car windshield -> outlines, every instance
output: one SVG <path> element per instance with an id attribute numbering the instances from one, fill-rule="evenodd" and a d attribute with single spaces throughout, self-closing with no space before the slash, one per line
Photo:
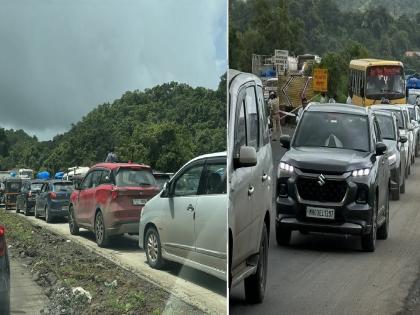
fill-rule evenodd
<path id="1" fill-rule="evenodd" d="M 352 114 L 342 113 L 312 112 L 306 112 L 303 117 L 297 129 L 293 144 L 294 147 L 324 147 L 337 148 L 361 151 L 365 152 L 370 151 L 368 118 L 365 116 Z"/>
<path id="2" fill-rule="evenodd" d="M 73 190 L 73 186 L 72 182 L 58 182 L 53 184 L 54 186 L 54 191 L 71 191 Z"/>
<path id="3" fill-rule="evenodd" d="M 382 109 L 381 107 L 381 110 L 385 110 L 393 112 L 396 116 L 397 125 L 399 129 L 405 129 L 404 118 L 403 120 L 402 112 L 401 110 L 385 109 L 387 108 Z"/>
<path id="4" fill-rule="evenodd" d="M 366 94 L 370 96 L 380 95 L 384 94 L 390 98 L 393 98 L 392 95 L 397 95 L 397 96 L 405 94 L 405 83 L 403 71 L 402 67 L 398 66 L 376 66 L 368 68 L 367 73 L 367 88 Z"/>
<path id="5" fill-rule="evenodd" d="M 42 187 L 43 183 L 32 183 L 30 187 L 30 190 L 33 191 L 40 191 Z"/>
<path id="6" fill-rule="evenodd" d="M 382 136 L 383 139 L 394 140 L 396 140 L 395 129 L 394 130 L 393 118 L 389 116 L 381 115 L 377 115 L 377 118 Z"/>
<path id="7" fill-rule="evenodd" d="M 130 187 L 141 186 L 156 186 L 156 182 L 154 177 L 150 171 L 139 169 L 124 168 L 119 170 L 115 178 L 116 184 L 118 186 L 126 186 Z"/>

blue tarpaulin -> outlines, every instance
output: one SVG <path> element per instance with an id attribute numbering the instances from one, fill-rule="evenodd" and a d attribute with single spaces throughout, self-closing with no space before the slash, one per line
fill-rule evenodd
<path id="1" fill-rule="evenodd" d="M 412 76 L 407 79 L 407 89 L 420 89 L 420 78 Z"/>
<path id="2" fill-rule="evenodd" d="M 54 177 L 56 179 L 62 179 L 64 175 L 64 172 L 57 172 Z"/>
<path id="3" fill-rule="evenodd" d="M 50 177 L 50 173 L 47 171 L 42 171 L 37 173 L 37 178 L 40 179 L 49 179 Z"/>

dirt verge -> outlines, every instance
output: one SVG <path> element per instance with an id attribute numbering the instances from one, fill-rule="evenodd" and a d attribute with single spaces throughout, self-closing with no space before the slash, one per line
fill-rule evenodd
<path id="1" fill-rule="evenodd" d="M 47 314 L 159 314 L 163 313 L 178 314 L 204 314 L 200 310 L 180 300 L 153 284 L 120 267 L 80 245 L 35 225 L 20 217 L 3 209 L 0 209 L 0 222 L 6 226 L 7 239 L 11 255 L 18 256 L 33 274 L 33 279 L 44 288 L 46 294 L 49 298 L 49 303 L 43 312 Z"/>

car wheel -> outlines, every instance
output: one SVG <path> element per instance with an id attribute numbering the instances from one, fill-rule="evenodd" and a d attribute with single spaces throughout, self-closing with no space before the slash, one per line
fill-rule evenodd
<path id="1" fill-rule="evenodd" d="M 259 254 L 258 266 L 255 274 L 245 278 L 244 283 L 245 295 L 247 303 L 261 303 L 264 299 L 266 283 L 267 274 L 268 256 L 268 236 L 267 229 L 264 223 L 262 233 Z"/>
<path id="2" fill-rule="evenodd" d="M 382 226 L 377 229 L 377 238 L 383 240 L 384 240 L 388 238 L 389 230 L 389 196 L 387 196 L 386 204 L 386 208 L 385 210 L 386 212 L 385 217 L 385 221 L 382 225 Z"/>
<path id="3" fill-rule="evenodd" d="M 400 191 L 401 193 L 405 193 L 405 176 L 403 179 L 403 182 L 401 186 L 400 187 Z"/>
<path id="4" fill-rule="evenodd" d="M 78 235 L 79 233 L 79 227 L 76 222 L 74 215 L 74 210 L 72 206 L 70 206 L 69 210 L 69 214 L 68 218 L 69 226 L 70 233 L 73 235 Z"/>
<path id="5" fill-rule="evenodd" d="M 108 245 L 109 243 L 109 238 L 106 231 L 105 226 L 105 225 L 102 213 L 99 210 L 95 218 L 95 223 L 94 228 L 96 241 L 99 247 L 104 247 Z"/>
<path id="6" fill-rule="evenodd" d="M 418 157 L 419 155 L 419 143 L 417 143 L 415 149 L 415 157 Z"/>
<path id="7" fill-rule="evenodd" d="M 45 220 L 47 223 L 51 223 L 53 218 L 52 217 L 50 212 L 50 208 L 49 206 L 45 206 L 45 210 L 44 208 L 45 214 Z"/>
<path id="8" fill-rule="evenodd" d="M 162 256 L 161 244 L 159 235 L 157 231 L 154 227 L 151 227 L 147 230 L 145 239 L 146 243 L 145 246 L 146 256 L 148 263 L 151 267 L 157 269 L 161 269 L 164 265 L 164 260 Z"/>
<path id="9" fill-rule="evenodd" d="M 29 215 L 29 211 L 28 206 L 26 201 L 24 204 L 24 215 L 27 216 Z"/>
<path id="10" fill-rule="evenodd" d="M 287 229 L 281 228 L 276 226 L 276 240 L 278 245 L 282 246 L 286 246 L 290 244 L 291 239 L 291 235 L 292 231 Z"/>
<path id="11" fill-rule="evenodd" d="M 392 191 L 390 190 L 392 200 L 399 200 L 400 198 L 400 191 L 401 187 L 400 180 L 401 180 L 399 174 L 398 176 L 398 182 L 397 189 L 392 190 Z M 400 173 L 401 172 L 397 173 L 400 174 Z"/>
<path id="12" fill-rule="evenodd" d="M 35 206 L 34 209 L 35 207 L 34 212 L 34 216 L 35 218 L 39 218 L 40 217 L 38 212 L 37 209 L 36 204 Z"/>
<path id="13" fill-rule="evenodd" d="M 0 314 L 10 315 L 10 296 L 8 291 L 4 292 L 2 292 L 0 296 Z"/>
<path id="14" fill-rule="evenodd" d="M 372 220 L 371 229 L 368 234 L 364 235 L 362 235 L 361 239 L 361 243 L 363 251 L 372 252 L 376 251 L 375 250 L 376 243 L 377 229 L 377 200 L 375 199 L 373 207 Z"/>

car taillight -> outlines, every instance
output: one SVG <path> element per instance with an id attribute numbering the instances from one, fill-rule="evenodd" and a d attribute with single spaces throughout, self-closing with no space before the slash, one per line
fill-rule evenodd
<path id="1" fill-rule="evenodd" d="M 55 199 L 57 196 L 55 192 L 50 192 L 49 194 L 51 199 Z"/>
<path id="2" fill-rule="evenodd" d="M 6 251 L 6 243 L 4 238 L 5 232 L 5 228 L 2 226 L 0 226 L 0 257 L 4 256 Z"/>

